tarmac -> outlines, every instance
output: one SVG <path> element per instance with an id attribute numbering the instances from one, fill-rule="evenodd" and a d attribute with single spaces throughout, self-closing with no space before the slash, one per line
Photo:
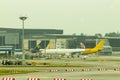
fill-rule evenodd
<path id="1" fill-rule="evenodd" d="M 0 80 L 8 80 L 5 78 L 11 78 L 11 80 L 15 79 L 16 80 L 29 80 L 30 77 L 30 80 L 61 80 L 120 80 L 120 56 L 91 56 L 86 59 L 87 60 L 82 60 L 79 58 L 69 58 L 59 59 L 43 60 L 26 60 L 32 62 L 33 61 L 39 63 L 39 62 L 42 63 L 47 62 L 45 63 L 63 64 L 67 64 L 66 66 L 52 67 L 48 66 L 46 67 L 38 65 L 30 67 L 13 67 L 9 67 L 1 66 L 1 69 L 16 70 L 34 70 L 39 72 L 28 73 L 26 74 L 12 74 L 12 73 L 8 75 L 0 75 Z M 75 65 L 74 66 L 73 68 L 71 65 Z M 79 66 L 77 65 L 81 65 L 83 66 Z"/>

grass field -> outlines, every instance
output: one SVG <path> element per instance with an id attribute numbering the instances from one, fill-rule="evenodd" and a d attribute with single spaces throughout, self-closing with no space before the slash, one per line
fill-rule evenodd
<path id="1" fill-rule="evenodd" d="M 4 70 L 0 70 L 0 75 L 5 75 L 18 74 L 22 74 L 25 73 L 23 74 L 29 73 L 38 72 L 36 71 L 24 70 L 8 70 L 4 69 L 6 70 L 2 69 Z"/>

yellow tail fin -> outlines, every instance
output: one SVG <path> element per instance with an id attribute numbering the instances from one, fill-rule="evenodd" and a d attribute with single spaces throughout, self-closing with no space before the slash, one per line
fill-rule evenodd
<path id="1" fill-rule="evenodd" d="M 50 49 L 50 42 L 49 42 L 46 48 L 46 49 Z"/>
<path id="2" fill-rule="evenodd" d="M 98 50 L 102 50 L 102 48 L 105 42 L 105 40 L 101 40 L 96 46 L 95 48 L 100 49 Z"/>

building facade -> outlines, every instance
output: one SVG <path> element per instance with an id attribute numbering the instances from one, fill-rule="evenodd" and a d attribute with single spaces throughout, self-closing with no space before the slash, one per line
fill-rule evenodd
<path id="1" fill-rule="evenodd" d="M 119 42 L 120 44 L 120 38 L 109 38 L 103 37 L 105 38 L 100 38 L 96 36 L 91 36 L 75 35 L 63 35 L 63 30 L 59 29 L 24 29 L 24 39 L 23 41 L 24 45 L 24 49 L 28 50 L 31 49 L 35 48 L 36 46 L 40 44 L 41 46 L 41 48 L 46 48 L 48 43 L 50 43 L 50 47 L 48 48 L 78 48 L 80 47 L 80 43 L 86 44 L 85 45 L 85 47 L 88 48 L 92 48 L 96 45 L 95 40 L 98 39 L 108 39 L 109 43 L 110 41 L 110 46 L 112 46 L 114 52 L 114 50 L 120 51 L 120 47 Z M 0 28 L 0 46 L 12 46 L 16 49 L 22 49 L 22 29 L 6 28 Z"/>
<path id="2" fill-rule="evenodd" d="M 16 50 L 17 49 L 22 49 L 22 29 L 18 29 L 8 28 L 0 28 L 0 46 L 14 46 Z M 38 43 L 40 38 L 43 39 L 47 39 L 43 36 L 46 34 L 63 34 L 63 30 L 55 29 L 24 29 L 24 45 L 25 43 L 24 48 L 27 49 L 31 47 L 34 47 L 34 44 L 36 47 L 37 41 Z"/>

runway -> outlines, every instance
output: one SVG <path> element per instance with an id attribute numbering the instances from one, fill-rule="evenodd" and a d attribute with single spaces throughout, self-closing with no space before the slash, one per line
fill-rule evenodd
<path id="1" fill-rule="evenodd" d="M 78 63 L 90 65 L 95 65 L 92 67 L 23 67 L 25 68 L 20 67 L 16 67 L 13 69 L 24 70 L 35 70 L 39 71 L 39 72 L 24 74 L 18 74 L 4 75 L 0 75 L 0 80 L 2 80 L 2 78 L 7 77 L 15 78 L 15 80 L 27 80 L 29 78 L 39 78 L 41 80 L 54 80 L 55 78 L 59 80 L 86 80 L 120 80 L 120 62 L 118 57 L 110 57 L 110 58 L 103 57 L 101 57 L 105 59 L 107 60 L 106 61 L 78 61 L 75 60 L 76 63 Z M 113 60 L 107 61 L 109 59 L 112 58 L 111 59 L 117 58 L 116 59 L 118 60 L 116 61 L 111 61 Z M 2 67 L 2 69 L 11 69 L 13 68 L 8 68 Z M 73 63 L 74 63 L 73 59 L 72 61 L 68 61 L 66 62 Z"/>
<path id="2" fill-rule="evenodd" d="M 2 79 L 4 77 L 13 77 L 17 80 L 27 80 L 27 78 L 40 78 L 40 80 L 53 80 L 55 78 L 62 78 L 68 80 L 77 80 L 84 79 L 99 80 L 119 80 L 120 78 L 120 71 L 109 70 L 103 71 L 98 71 L 98 70 L 93 68 L 93 70 L 89 71 L 81 71 L 83 68 L 82 69 L 78 67 L 74 68 L 70 68 L 68 69 L 73 69 L 76 71 L 66 71 L 65 72 L 66 68 L 60 68 L 54 69 L 56 68 L 51 68 L 47 69 L 48 71 L 44 72 L 31 73 L 27 74 L 19 74 L 9 75 L 5 75 L 0 77 Z M 58 69 L 61 71 L 54 72 L 50 72 L 49 70 L 52 70 L 50 69 L 58 70 Z"/>

